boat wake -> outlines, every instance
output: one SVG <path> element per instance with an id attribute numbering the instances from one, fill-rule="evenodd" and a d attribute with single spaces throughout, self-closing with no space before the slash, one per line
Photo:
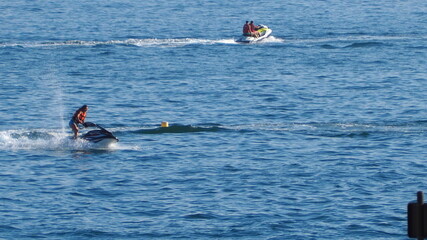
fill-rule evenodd
<path id="1" fill-rule="evenodd" d="M 0 47 L 6 48 L 7 47 L 35 48 L 67 47 L 79 47 L 110 46 L 120 46 L 153 47 L 180 47 L 190 45 L 233 45 L 238 44 L 234 38 L 224 39 L 209 39 L 187 38 L 163 39 L 152 38 L 150 39 L 132 39 L 120 40 L 98 41 L 89 41 L 75 40 L 63 41 L 41 42 L 4 43 L 0 42 Z M 285 40 L 271 36 L 269 38 L 264 40 L 264 43 L 281 43 Z"/>
<path id="2" fill-rule="evenodd" d="M 427 134 L 427 121 L 417 121 L 417 122 L 389 123 L 383 123 L 335 122 L 329 123 L 325 122 L 293 123 L 283 123 L 277 124 L 271 123 L 267 123 L 235 125 L 225 125 L 210 123 L 212 124 L 189 125 L 173 124 L 169 127 L 165 127 L 144 126 L 119 130 L 123 135 L 132 134 L 188 134 L 201 133 L 234 132 L 244 133 L 249 132 L 275 132 L 279 133 L 288 132 L 292 134 L 317 136 L 322 137 L 365 137 L 371 135 L 386 135 Z"/>
<path id="3" fill-rule="evenodd" d="M 12 47 L 33 48 L 60 47 L 69 46 L 82 47 L 104 46 L 113 45 L 133 46 L 142 47 L 177 47 L 189 45 L 204 45 L 227 44 L 236 44 L 234 39 L 221 39 L 213 40 L 207 39 L 187 38 L 165 39 L 161 39 L 154 38 L 150 39 L 131 39 L 121 40 L 99 41 L 88 41 L 76 40 L 52 42 L 37 42 L 15 43 L 0 43 L 0 47 Z"/>
<path id="4" fill-rule="evenodd" d="M 5 42 L 0 42 L 0 48 L 16 47 L 25 48 L 80 47 L 113 46 L 157 47 L 180 47 L 190 45 L 234 45 L 239 44 L 234 38 L 216 39 L 184 38 L 175 38 L 165 39 L 151 38 L 141 39 L 131 38 L 133 39 L 117 40 L 95 41 L 74 40 L 62 41 L 30 42 L 11 43 Z M 324 48 L 346 48 L 369 47 L 394 42 L 403 42 L 413 40 L 426 40 L 427 36 L 421 35 L 384 36 L 366 35 L 351 35 L 333 36 L 322 38 L 303 38 L 287 37 L 286 39 L 276 36 L 271 36 L 258 43 L 269 44 L 273 43 L 277 44 L 286 43 L 290 46 L 309 45 L 320 45 Z"/>
<path id="5" fill-rule="evenodd" d="M 267 38 L 260 42 L 261 44 L 270 43 L 284 43 L 285 41 L 285 39 L 278 37 L 271 36 Z"/>
<path id="6" fill-rule="evenodd" d="M 153 128 L 152 126 L 141 128 L 131 131 L 132 133 L 141 134 L 159 134 L 188 133 L 209 132 L 216 132 L 228 130 L 225 128 L 218 124 L 204 124 L 199 126 L 175 124 L 168 127 L 157 127 Z"/>
<path id="7" fill-rule="evenodd" d="M 60 150 L 80 150 L 103 149 L 119 149 L 120 147 L 115 144 L 111 145 L 106 148 L 105 147 L 101 148 L 95 144 L 82 139 L 72 139 L 71 135 L 61 131 L 50 130 L 42 129 L 36 130 L 14 130 L 0 131 L 0 150 L 10 150 L 14 151 L 19 150 L 51 150 L 55 151 Z"/>
<path id="8" fill-rule="evenodd" d="M 119 142 L 104 148 L 99 148 L 96 144 L 80 139 L 75 140 L 71 138 L 71 134 L 59 130 L 45 129 L 23 130 L 12 130 L 0 131 L 0 150 L 8 151 L 31 150 L 61 151 L 68 150 L 87 151 L 100 149 L 105 150 L 141 150 L 140 139 L 129 145 L 129 140 L 139 135 L 154 135 L 159 134 L 164 135 L 176 134 L 185 135 L 190 134 L 239 133 L 241 134 L 259 132 L 259 133 L 266 132 L 282 134 L 285 132 L 291 134 L 325 138 L 359 138 L 382 137 L 413 135 L 425 136 L 427 133 L 427 121 L 417 121 L 415 122 L 393 123 L 287 123 L 276 124 L 272 123 L 266 124 L 230 125 L 212 124 L 189 125 L 173 124 L 168 127 L 163 127 L 151 125 L 144 126 L 122 127 L 118 127 L 112 130 L 127 140 L 127 143 Z"/>

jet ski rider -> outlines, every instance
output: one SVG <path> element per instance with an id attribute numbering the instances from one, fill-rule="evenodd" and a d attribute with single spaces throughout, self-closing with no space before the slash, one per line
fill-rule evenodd
<path id="1" fill-rule="evenodd" d="M 248 21 L 247 20 L 243 27 L 243 35 L 246 36 L 250 36 L 252 35 L 250 26 Z"/>
<path id="2" fill-rule="evenodd" d="M 256 31 L 260 28 L 257 26 L 255 26 L 253 21 L 251 21 L 249 25 L 250 27 L 250 29 L 251 31 L 254 36 L 254 37 L 258 37 L 260 36 L 260 32 Z"/>
<path id="3" fill-rule="evenodd" d="M 84 122 L 85 120 L 88 108 L 88 106 L 86 105 L 84 105 L 78 109 L 73 115 L 69 123 L 69 125 L 72 130 L 74 134 L 74 139 L 76 139 L 78 135 L 79 127 L 78 129 L 78 124 L 82 124 L 86 123 Z"/>
<path id="4" fill-rule="evenodd" d="M 247 20 L 243 27 L 243 35 L 245 36 L 249 36 L 256 37 L 256 38 L 260 36 L 260 34 L 257 30 L 257 28 L 254 24 L 252 20 L 250 23 Z"/>

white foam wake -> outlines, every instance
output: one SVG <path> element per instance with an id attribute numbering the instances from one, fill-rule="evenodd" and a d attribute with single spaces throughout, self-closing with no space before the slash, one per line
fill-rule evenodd
<path id="1" fill-rule="evenodd" d="M 187 38 L 165 39 L 161 39 L 154 38 L 150 39 L 131 39 L 121 40 L 99 41 L 87 41 L 75 40 L 52 42 L 34 42 L 12 43 L 0 43 L 0 47 L 18 47 L 31 48 L 52 47 L 75 46 L 86 46 L 88 47 L 102 45 L 130 45 L 142 47 L 176 47 L 188 45 L 202 45 L 225 44 L 235 44 L 234 39 L 223 39 L 215 40 L 207 39 Z"/>
<path id="2" fill-rule="evenodd" d="M 92 143 L 82 139 L 73 139 L 72 134 L 58 129 L 23 129 L 21 130 L 12 130 L 0 131 L 0 150 L 9 151 L 32 150 L 64 151 L 65 150 L 123 150 L 140 151 L 141 147 L 136 145 L 128 144 L 121 142 L 116 143 L 106 146 L 99 145 L 95 143 Z"/>
<path id="3" fill-rule="evenodd" d="M 72 139 L 71 135 L 63 132 L 51 130 L 9 130 L 5 131 L 0 131 L 0 150 L 9 150 L 13 151 L 22 150 L 85 150 L 97 148 L 93 144 L 87 141 L 80 139 Z"/>

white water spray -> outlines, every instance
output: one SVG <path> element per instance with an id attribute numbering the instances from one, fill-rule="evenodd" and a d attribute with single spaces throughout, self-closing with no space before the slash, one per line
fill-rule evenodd
<path id="1" fill-rule="evenodd" d="M 52 112 L 57 114 L 58 115 L 54 118 L 58 119 L 59 124 L 63 134 L 67 133 L 66 132 L 66 128 L 64 116 L 64 104 L 63 97 L 64 99 L 62 85 L 61 81 L 57 75 L 52 71 L 43 76 L 42 79 L 46 89 L 49 89 L 49 92 L 54 93 L 51 95 L 51 99 L 50 108 L 54 110 Z"/>

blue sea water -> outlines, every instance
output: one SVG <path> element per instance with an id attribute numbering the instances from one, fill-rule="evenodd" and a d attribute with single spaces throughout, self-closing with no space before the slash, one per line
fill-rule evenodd
<path id="1" fill-rule="evenodd" d="M 0 227 L 0 239 L 334 239 L 406 239 L 406 204 L 416 198 L 416 192 L 426 190 L 427 152 L 427 2 L 422 0 L 395 1 L 335 0 L 284 1 L 263 0 L 256 2 L 240 1 L 139 1 L 119 0 L 97 1 L 18 1 L 0 1 Z M 96 122 L 114 133 L 121 141 L 107 149 L 99 149 L 81 140 L 72 141 L 68 122 L 74 111 L 83 104 L 89 105 L 87 121 Z M 267 25 L 274 31 L 271 38 L 256 44 L 236 44 L 245 20 Z M 161 121 L 169 121 L 170 128 L 160 128 Z"/>

